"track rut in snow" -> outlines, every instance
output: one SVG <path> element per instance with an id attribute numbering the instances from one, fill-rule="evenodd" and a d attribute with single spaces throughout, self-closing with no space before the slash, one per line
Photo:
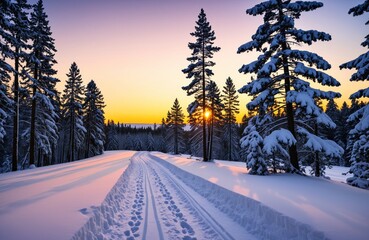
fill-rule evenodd
<path id="1" fill-rule="evenodd" d="M 240 235 L 244 239 L 253 239 L 254 237 L 248 234 L 245 229 L 235 223 L 225 215 L 221 213 L 209 202 L 186 185 L 164 166 L 153 159 L 148 152 L 138 152 L 131 159 L 130 165 L 110 192 L 101 206 L 92 209 L 92 215 L 86 224 L 75 234 L 74 239 L 198 239 L 239 239 Z"/>

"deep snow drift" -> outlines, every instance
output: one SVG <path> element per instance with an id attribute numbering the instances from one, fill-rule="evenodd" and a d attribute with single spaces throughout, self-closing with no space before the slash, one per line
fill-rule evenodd
<path id="1" fill-rule="evenodd" d="M 0 175 L 0 239 L 65 239 L 87 237 L 91 239 L 101 237 L 108 239 L 140 239 L 145 236 L 151 236 L 171 238 L 226 239 L 290 239 L 365 239 L 369 234 L 369 191 L 351 187 L 345 184 L 323 179 L 285 174 L 266 176 L 253 176 L 246 174 L 245 163 L 233 163 L 222 161 L 211 163 L 203 163 L 187 157 L 156 153 L 120 151 L 111 151 L 97 157 L 72 163 Z M 340 175 L 335 172 L 337 180 L 341 181 Z"/>

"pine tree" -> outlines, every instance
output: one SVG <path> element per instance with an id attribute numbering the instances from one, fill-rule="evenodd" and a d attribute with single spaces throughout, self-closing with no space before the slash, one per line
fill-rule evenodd
<path id="1" fill-rule="evenodd" d="M 166 130 L 167 135 L 166 139 L 168 140 L 171 147 L 170 149 L 173 150 L 173 154 L 178 154 L 184 150 L 183 142 L 184 126 L 185 126 L 184 121 L 185 116 L 184 115 L 181 107 L 177 98 L 176 98 L 171 108 L 168 112 L 166 122 L 165 120 L 166 125 L 167 131 Z"/>
<path id="2" fill-rule="evenodd" d="M 106 137 L 105 148 L 107 150 L 117 150 L 119 149 L 119 145 L 117 127 L 113 120 L 108 120 L 107 124 L 105 128 L 106 129 L 105 133 Z"/>
<path id="3" fill-rule="evenodd" d="M 82 113 L 82 104 L 83 100 L 84 88 L 82 84 L 82 78 L 80 74 L 80 70 L 74 61 L 71 66 L 67 75 L 68 78 L 66 82 L 65 88 L 63 92 L 62 101 L 62 115 L 64 123 L 65 135 L 66 136 L 65 140 L 67 156 L 67 161 L 73 161 L 77 158 L 76 154 L 80 149 L 84 141 L 84 138 L 86 131 L 85 127 L 83 126 Z"/>
<path id="4" fill-rule="evenodd" d="M 6 40 L 10 40 L 9 44 L 12 48 L 13 54 L 12 58 L 14 59 L 14 71 L 13 94 L 14 105 L 13 136 L 13 142 L 12 165 L 12 171 L 16 171 L 18 169 L 19 155 L 19 110 L 20 106 L 19 102 L 20 90 L 20 77 L 22 74 L 24 66 L 20 65 L 27 59 L 28 55 L 26 51 L 29 47 L 28 43 L 27 43 L 31 36 L 31 33 L 29 27 L 28 11 L 30 7 L 26 0 L 17 0 L 14 2 L 10 2 L 9 8 L 10 10 L 10 16 L 8 20 L 8 33 L 10 37 Z"/>
<path id="5" fill-rule="evenodd" d="M 6 129 L 6 125 L 11 125 L 10 121 L 11 119 L 14 102 L 12 100 L 9 91 L 9 84 L 11 76 L 10 76 L 14 71 L 13 67 L 9 64 L 14 53 L 10 47 L 9 48 L 9 43 L 12 42 L 12 37 L 9 33 L 9 28 L 12 28 L 12 24 L 8 20 L 10 16 L 11 12 L 10 7 L 11 2 L 7 0 L 3 0 L 0 5 L 0 56 L 1 54 L 0 61 L 0 172 L 5 172 L 11 170 L 12 166 L 11 165 L 10 153 L 8 147 L 5 146 L 11 146 L 11 133 L 7 127 Z"/>
<path id="6" fill-rule="evenodd" d="M 347 125 L 346 120 L 348 119 L 349 113 L 349 108 L 347 103 L 343 102 L 342 106 L 340 109 L 337 121 L 336 134 L 336 141 L 345 151 L 344 155 L 341 159 L 340 166 L 349 166 L 349 158 L 347 148 L 348 143 L 349 129 Z"/>
<path id="7" fill-rule="evenodd" d="M 214 53 L 219 51 L 220 47 L 213 46 L 215 38 L 215 33 L 212 29 L 210 24 L 203 9 L 202 8 L 196 22 L 195 31 L 190 34 L 196 38 L 196 42 L 190 43 L 188 45 L 189 49 L 192 50 L 191 57 L 187 58 L 190 63 L 188 67 L 182 71 L 186 74 L 187 78 L 192 79 L 190 84 L 181 88 L 186 91 L 188 95 L 195 95 L 195 101 L 189 105 L 189 109 L 192 111 L 199 107 L 202 109 L 202 115 L 205 115 L 206 109 L 206 88 L 213 73 L 211 69 L 215 64 L 211 59 Z M 202 153 L 204 161 L 209 161 L 208 156 L 206 128 L 206 120 L 203 116 L 201 124 L 202 126 Z"/>
<path id="8" fill-rule="evenodd" d="M 207 92 L 206 96 L 208 100 L 207 108 L 209 109 L 209 116 L 207 117 L 208 123 L 208 147 L 207 145 L 208 153 L 208 158 L 211 160 L 219 157 L 221 149 L 220 144 L 221 146 L 221 139 L 223 115 L 222 112 L 224 108 L 220 95 L 220 91 L 218 87 L 214 81 L 210 81 L 210 82 L 207 88 Z"/>
<path id="9" fill-rule="evenodd" d="M 31 72 L 28 76 L 28 83 L 31 88 L 32 94 L 31 126 L 30 129 L 30 165 L 34 164 L 35 162 L 36 153 L 41 151 L 49 159 L 57 142 L 58 134 L 57 120 L 58 118 L 56 106 L 52 103 L 51 99 L 56 98 L 55 84 L 60 81 L 52 76 L 58 72 L 52 68 L 57 63 L 54 57 L 56 50 L 54 40 L 51 36 L 52 35 L 49 24 L 48 17 L 44 9 L 42 0 L 39 0 L 33 7 L 33 11 L 31 14 L 30 23 L 32 34 L 31 40 L 33 41 L 31 51 L 31 57 L 28 63 Z"/>
<path id="10" fill-rule="evenodd" d="M 337 124 L 339 116 L 340 113 L 337 105 L 334 99 L 330 99 L 327 104 L 326 107 L 325 113 L 330 117 L 335 124 Z M 322 131 L 324 132 L 324 136 L 328 139 L 333 140 L 338 142 L 338 140 L 336 137 L 335 131 L 332 131 L 332 130 L 328 128 L 324 128 Z"/>
<path id="11" fill-rule="evenodd" d="M 202 137 L 202 128 L 200 127 L 202 122 L 203 116 L 202 112 L 200 108 L 198 108 L 194 111 L 188 116 L 190 128 L 189 135 L 189 146 L 190 154 L 196 156 L 201 156 L 202 154 L 203 149 L 202 142 L 203 144 Z"/>
<path id="12" fill-rule="evenodd" d="M 225 113 L 223 117 L 224 127 L 224 141 L 227 145 L 226 146 L 226 156 L 227 160 L 232 161 L 239 159 L 239 150 L 238 145 L 239 139 L 237 131 L 236 115 L 239 113 L 239 102 L 237 92 L 233 83 L 232 79 L 229 77 L 227 80 L 222 92 L 222 99 L 224 106 L 224 111 Z"/>
<path id="13" fill-rule="evenodd" d="M 9 88 L 10 74 L 14 71 L 13 67 L 5 60 L 10 60 L 14 54 L 11 48 L 9 48 L 9 43 L 12 42 L 12 37 L 9 33 L 9 28 L 12 27 L 8 21 L 11 13 L 10 8 L 10 1 L 4 0 L 0 6 L 0 38 L 2 39 L 0 42 L 0 53 L 2 57 L 0 59 L 0 143 L 3 143 L 3 140 L 6 134 L 6 131 L 4 127 L 6 121 L 10 116 L 12 110 L 11 107 L 13 104 L 8 92 Z"/>
<path id="14" fill-rule="evenodd" d="M 103 96 L 101 92 L 97 87 L 94 81 L 92 79 L 87 85 L 83 107 L 84 113 L 83 122 L 86 130 L 85 141 L 85 158 L 89 157 L 102 154 L 104 149 L 105 136 L 104 129 L 104 113 L 103 108 L 105 107 L 104 102 Z"/>
<path id="15" fill-rule="evenodd" d="M 369 188 L 369 114 L 369 105 L 367 104 L 349 116 L 348 121 L 351 122 L 358 121 L 354 128 L 350 131 L 349 136 L 352 148 L 350 159 L 351 165 L 350 171 L 354 175 L 346 180 L 348 184 L 362 188 Z M 358 70 L 351 76 L 350 81 L 369 81 L 369 51 L 368 51 L 357 58 L 349 62 L 343 64 L 339 67 L 342 68 L 353 69 Z M 364 14 L 365 12 L 369 12 L 369 0 L 365 0 L 364 2 L 350 9 L 348 13 L 357 16 Z M 369 88 L 362 89 L 354 93 L 349 97 L 354 100 L 363 97 L 369 97 Z M 369 48 L 369 34 L 361 44 L 364 47 Z M 369 25 L 369 21 L 365 23 Z"/>
<path id="16" fill-rule="evenodd" d="M 84 113 L 83 122 L 87 132 L 85 138 L 86 145 L 85 146 L 85 158 L 98 155 L 103 153 L 104 147 L 105 138 L 104 127 L 104 112 L 103 108 L 105 107 L 104 103 L 104 99 L 100 91 L 92 79 L 87 85 L 83 107 Z"/>
<path id="17" fill-rule="evenodd" d="M 259 116 L 256 116 L 251 118 L 248 122 L 248 126 L 244 130 L 243 136 L 240 141 L 241 143 L 241 147 L 245 154 L 246 166 L 249 170 L 249 174 L 256 175 L 268 175 L 268 168 L 267 164 L 265 160 L 266 156 L 263 150 L 264 144 L 263 139 L 259 133 L 259 130 L 262 125 L 268 121 L 268 118 Z"/>
<path id="18" fill-rule="evenodd" d="M 247 93 L 255 98 L 247 105 L 248 109 L 253 110 L 257 106 L 264 105 L 263 108 L 267 109 L 272 108 L 278 104 L 278 99 L 281 99 L 284 106 L 287 120 L 287 128 L 295 139 L 297 138 L 297 130 L 302 129 L 298 132 L 305 136 L 304 140 L 309 141 L 310 134 L 307 136 L 302 123 L 297 122 L 295 115 L 303 114 L 315 120 L 320 124 L 332 126 L 331 120 L 321 117 L 323 111 L 316 105 L 316 99 L 330 99 L 337 96 L 337 93 L 320 91 L 311 87 L 309 82 L 300 78 L 310 79 L 323 85 L 334 86 L 340 86 L 339 82 L 330 76 L 319 70 L 326 70 L 330 68 L 330 64 L 317 54 L 302 50 L 292 49 L 292 46 L 304 43 L 309 45 L 318 40 L 327 41 L 331 39 L 330 35 L 326 33 L 313 30 L 304 31 L 295 27 L 295 19 L 299 18 L 302 12 L 311 11 L 323 6 L 323 4 L 318 2 L 299 1 L 295 2 L 288 0 L 270 0 L 261 3 L 247 10 L 246 13 L 254 16 L 259 15 L 264 15 L 264 23 L 258 28 L 251 41 L 239 47 L 238 53 L 241 53 L 255 50 L 262 53 L 257 60 L 241 67 L 240 72 L 246 74 L 256 74 L 256 79 L 251 81 L 240 90 L 241 93 Z M 296 143 L 289 146 L 289 157 L 292 167 L 292 171 L 300 172 Z M 283 127 L 283 124 L 275 124 L 271 130 Z M 297 129 L 296 123 L 300 125 Z"/>

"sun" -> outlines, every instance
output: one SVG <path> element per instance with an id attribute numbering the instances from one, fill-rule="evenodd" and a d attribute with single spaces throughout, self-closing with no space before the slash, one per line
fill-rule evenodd
<path id="1" fill-rule="evenodd" d="M 204 115 L 205 117 L 205 119 L 207 119 L 211 116 L 211 112 L 207 110 L 206 110 Z"/>

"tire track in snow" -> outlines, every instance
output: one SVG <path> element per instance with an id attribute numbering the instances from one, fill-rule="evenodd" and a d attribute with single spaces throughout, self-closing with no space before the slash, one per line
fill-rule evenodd
<path id="1" fill-rule="evenodd" d="M 102 205 L 93 209 L 92 215 L 85 225 L 76 233 L 73 239 L 125 239 L 129 240 L 142 239 L 181 239 L 185 240 L 204 239 L 241 239 L 233 236 L 228 228 L 221 225 L 227 222 L 232 222 L 227 217 L 225 221 L 222 215 L 214 216 L 215 211 L 209 212 L 211 203 L 204 198 L 199 201 L 199 195 L 188 187 L 163 165 L 158 163 L 148 152 L 137 152 L 131 159 L 130 165 L 107 196 Z M 244 229 L 239 231 L 244 233 Z"/>
<path id="2" fill-rule="evenodd" d="M 161 224 L 159 220 L 158 213 L 156 207 L 155 199 L 154 195 L 150 181 L 149 176 L 147 169 L 146 170 L 144 164 L 140 164 L 143 171 L 145 171 L 145 177 L 144 175 L 145 181 L 145 188 L 146 200 L 145 219 L 145 223 L 143 231 L 143 239 L 147 239 L 147 235 L 148 231 L 150 234 L 150 238 L 156 238 L 154 234 L 154 237 L 152 234 L 153 232 L 149 229 L 152 228 L 153 223 L 148 226 L 149 218 L 149 212 L 150 210 L 150 215 L 153 214 L 155 221 L 154 225 L 156 225 L 158 239 L 164 239 L 163 232 L 161 228 Z"/>
<path id="3" fill-rule="evenodd" d="M 187 201 L 192 208 L 196 209 L 196 211 L 205 222 L 210 225 L 210 226 L 221 238 L 222 239 L 234 239 L 234 237 L 225 229 L 223 227 L 218 221 L 214 219 L 208 211 L 198 203 L 196 199 L 180 184 L 178 179 L 174 179 L 171 175 L 171 174 L 164 170 L 162 166 L 157 163 L 153 161 L 152 160 L 153 165 L 156 165 L 156 167 L 160 168 L 161 174 L 163 176 L 165 176 L 176 189 L 178 195 L 182 195 L 181 198 L 185 201 Z"/>

